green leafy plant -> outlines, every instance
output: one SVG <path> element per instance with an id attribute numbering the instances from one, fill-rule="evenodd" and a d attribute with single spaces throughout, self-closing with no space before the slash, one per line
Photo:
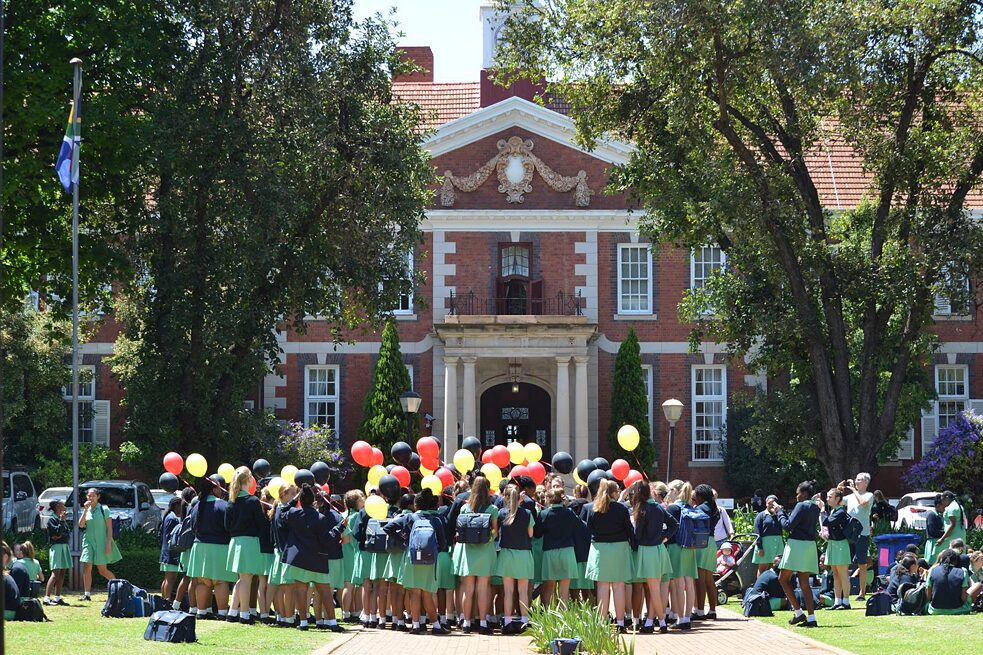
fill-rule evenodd
<path id="1" fill-rule="evenodd" d="M 650 472 L 656 457 L 655 445 L 649 437 L 651 433 L 648 417 L 648 402 L 645 390 L 640 354 L 640 346 L 634 327 L 631 327 L 626 338 L 619 347 L 615 362 L 615 368 L 612 386 L 611 416 L 608 434 L 608 440 L 611 457 L 626 459 L 633 467 L 637 466 L 644 471 Z M 620 447 L 617 437 L 619 429 L 625 425 L 633 425 L 641 436 L 638 446 L 633 452 L 626 451 Z"/>
<path id="2" fill-rule="evenodd" d="M 80 444 L 79 453 L 79 483 L 89 480 L 118 478 L 120 474 L 118 469 L 120 457 L 117 451 L 101 446 L 95 446 L 88 444 Z M 53 486 L 70 486 L 73 480 L 72 471 L 73 454 L 70 441 L 60 447 L 54 457 L 40 456 L 38 460 L 38 466 L 32 474 L 32 480 L 38 490 Z"/>
<path id="3" fill-rule="evenodd" d="M 627 642 L 618 633 L 607 617 L 599 614 L 595 605 L 579 602 L 559 606 L 545 607 L 537 601 L 530 608 L 530 629 L 527 634 L 531 637 L 535 649 L 541 652 L 552 652 L 552 644 L 555 639 L 578 639 L 582 642 L 581 652 L 600 655 L 634 655 L 634 638 Z"/>

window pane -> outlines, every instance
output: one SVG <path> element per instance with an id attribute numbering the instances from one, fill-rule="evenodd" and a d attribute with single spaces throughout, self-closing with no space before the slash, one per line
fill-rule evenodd
<path id="1" fill-rule="evenodd" d="M 650 311 L 650 272 L 648 246 L 633 246 L 620 248 L 619 253 L 621 259 L 619 280 L 620 286 L 619 311 L 641 313 Z"/>

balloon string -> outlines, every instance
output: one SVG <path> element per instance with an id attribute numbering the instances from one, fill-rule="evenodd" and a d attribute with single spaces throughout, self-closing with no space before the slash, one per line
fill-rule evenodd
<path id="1" fill-rule="evenodd" d="M 643 475 L 643 480 L 644 478 L 647 482 L 649 479 L 644 469 L 641 465 L 636 455 L 635 451 L 630 451 L 638 467 L 639 472 Z"/>

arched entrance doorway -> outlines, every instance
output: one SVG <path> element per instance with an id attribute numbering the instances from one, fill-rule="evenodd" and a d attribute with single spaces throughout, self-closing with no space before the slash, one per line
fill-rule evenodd
<path id="1" fill-rule="evenodd" d="M 480 395 L 480 432 L 484 449 L 499 444 L 505 445 L 514 441 L 525 443 L 535 442 L 540 445 L 547 458 L 551 452 L 551 398 L 547 390 L 532 384 L 520 383 L 514 393 L 512 383 L 502 383 L 489 388 Z"/>

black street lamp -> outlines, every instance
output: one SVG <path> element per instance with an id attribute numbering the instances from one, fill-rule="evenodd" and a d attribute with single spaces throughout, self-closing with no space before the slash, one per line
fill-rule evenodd
<path id="1" fill-rule="evenodd" d="M 412 422 L 417 414 L 422 402 L 422 397 L 416 392 L 411 390 L 401 394 L 399 398 L 402 410 L 406 417 L 407 429 L 407 443 L 412 444 Z"/>

